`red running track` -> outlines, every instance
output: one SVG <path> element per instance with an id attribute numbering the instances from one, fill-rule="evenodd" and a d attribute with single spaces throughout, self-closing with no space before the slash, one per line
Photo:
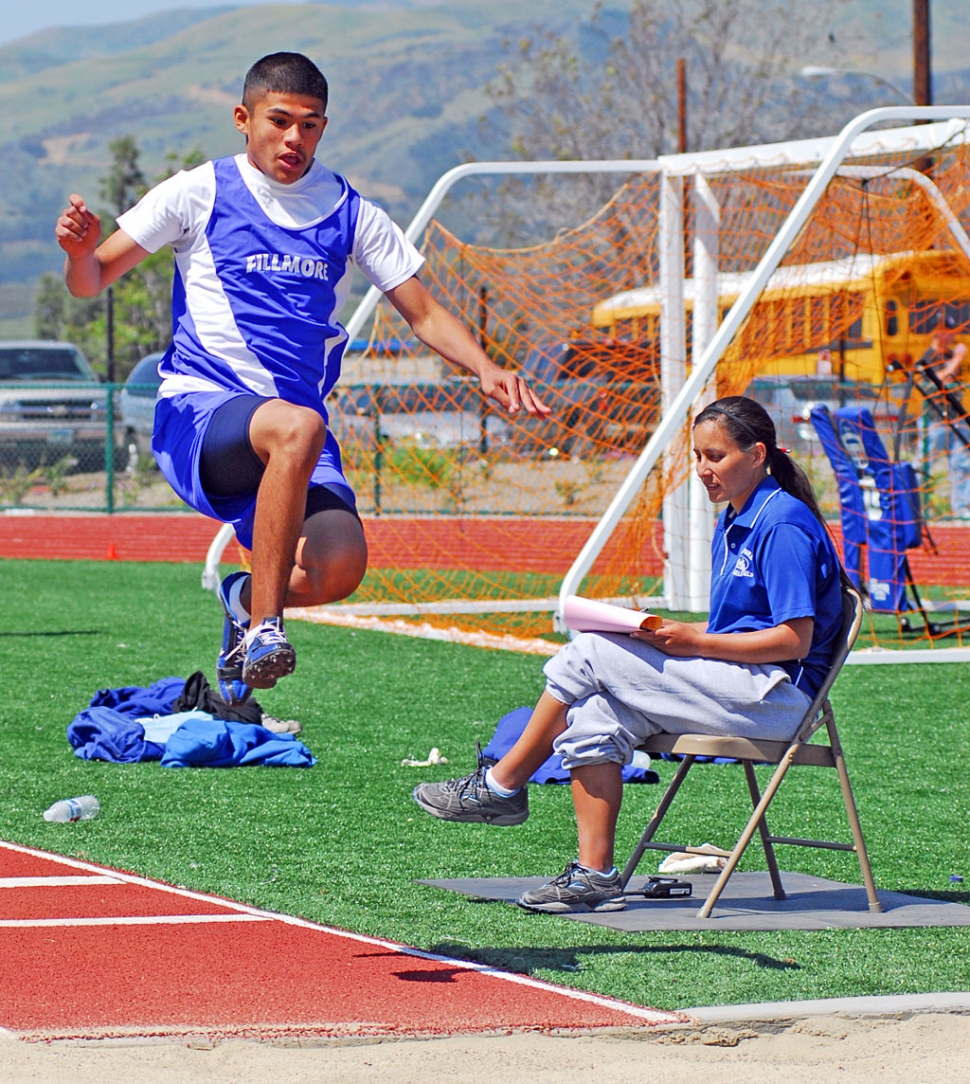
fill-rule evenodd
<path id="1" fill-rule="evenodd" d="M 365 519 L 372 568 L 440 568 L 565 574 L 593 529 L 593 521 L 576 519 L 446 518 L 391 517 Z M 121 514 L 44 514 L 24 516 L 0 515 L 0 558 L 71 559 L 114 559 L 140 561 L 203 561 L 220 524 L 197 514 Z M 958 587 L 966 585 L 970 576 L 970 524 L 934 524 L 933 536 L 938 552 L 921 549 L 909 551 L 910 564 L 916 583 Z M 641 558 L 645 576 L 662 575 L 662 533 L 658 523 L 653 537 L 646 540 Z M 226 549 L 225 560 L 236 564 L 239 551 L 233 545 Z"/>
<path id="2" fill-rule="evenodd" d="M 339 930 L 0 841 L 0 1026 L 28 1039 L 127 1035 L 194 1034 L 266 1037 L 281 1035 L 356 1036 L 453 1034 L 508 1029 L 573 1029 L 631 1027 L 678 1022 L 684 1017 L 640 1007 Z"/>
<path id="3" fill-rule="evenodd" d="M 586 519 L 536 520 L 504 518 L 389 517 L 364 519 L 372 568 L 432 568 L 565 574 L 595 525 Z M 47 514 L 0 517 L 0 558 L 64 559 L 203 562 L 220 523 L 197 514 L 122 514 Z M 653 574 L 662 572 L 662 554 L 651 539 L 646 556 Z M 227 561 L 237 563 L 239 550 L 231 544 L 224 555 Z"/>

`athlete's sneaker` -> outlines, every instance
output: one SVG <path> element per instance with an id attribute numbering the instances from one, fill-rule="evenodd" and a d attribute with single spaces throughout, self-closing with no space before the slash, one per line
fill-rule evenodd
<path id="1" fill-rule="evenodd" d="M 250 577 L 250 572 L 238 571 L 229 574 L 222 581 L 218 595 L 225 615 L 222 648 L 217 658 L 216 671 L 218 688 L 221 696 L 229 704 L 245 703 L 253 690 L 242 680 L 243 656 L 242 646 L 249 624 L 239 622 L 229 603 L 230 590 L 237 581 Z"/>
<path id="2" fill-rule="evenodd" d="M 438 783 L 422 783 L 413 789 L 412 796 L 415 802 L 428 813 L 443 820 L 475 823 L 487 823 L 500 826 L 516 825 L 525 821 L 529 815 L 527 786 L 523 786 L 511 797 L 500 797 L 488 788 L 484 778 L 488 767 L 479 750 L 479 765 L 475 772 L 461 778 Z"/>
<path id="3" fill-rule="evenodd" d="M 286 640 L 281 617 L 267 617 L 255 628 L 246 633 L 243 646 L 244 658 L 242 668 L 242 679 L 247 686 L 262 689 L 273 688 L 278 679 L 293 672 L 296 664 L 296 656 L 293 646 Z"/>
<path id="4" fill-rule="evenodd" d="M 572 861 L 566 868 L 563 873 L 545 885 L 526 892 L 515 901 L 523 909 L 538 912 L 553 913 L 618 911 L 627 907 L 619 873 L 614 869 L 609 875 L 587 869 L 577 861 Z"/>

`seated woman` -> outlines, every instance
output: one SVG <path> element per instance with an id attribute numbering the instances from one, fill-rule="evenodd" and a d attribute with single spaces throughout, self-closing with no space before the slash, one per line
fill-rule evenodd
<path id="1" fill-rule="evenodd" d="M 626 905 L 613 857 L 615 828 L 622 798 L 621 769 L 644 738 L 657 733 L 698 733 L 785 741 L 793 735 L 825 675 L 842 618 L 842 568 L 806 475 L 777 444 L 773 421 L 756 401 L 738 396 L 720 399 L 698 413 L 693 430 L 695 468 L 712 502 L 728 502 L 713 534 L 710 620 L 701 624 L 667 621 L 656 631 L 639 631 L 631 635 L 586 633 L 577 636 L 544 666 L 546 686 L 520 739 L 500 761 L 460 779 L 417 785 L 412 797 L 424 810 L 440 819 L 510 825 L 528 818 L 527 780 L 554 750 L 569 771 L 578 829 L 578 857 L 551 883 L 525 893 L 516 903 L 531 911 L 554 912 L 620 910 Z"/>

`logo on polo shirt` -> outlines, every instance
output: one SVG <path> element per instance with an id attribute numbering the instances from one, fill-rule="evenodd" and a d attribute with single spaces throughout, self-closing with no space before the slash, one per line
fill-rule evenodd
<path id="1" fill-rule="evenodd" d="M 296 274 L 301 277 L 329 281 L 329 268 L 326 261 L 305 256 L 276 253 L 257 253 L 246 256 L 246 273 L 261 272 Z"/>
<path id="2" fill-rule="evenodd" d="M 753 560 L 753 554 L 748 548 L 744 547 L 738 557 L 732 574 L 737 577 L 742 577 L 753 578 L 754 573 L 751 569 L 751 564 Z"/>

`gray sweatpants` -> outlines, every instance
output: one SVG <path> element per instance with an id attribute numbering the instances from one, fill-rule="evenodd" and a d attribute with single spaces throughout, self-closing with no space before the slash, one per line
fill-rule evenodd
<path id="1" fill-rule="evenodd" d="M 704 658 L 675 658 L 664 654 L 655 648 L 624 634 L 583 633 L 575 638 L 545 664 L 546 692 L 567 705 L 567 729 L 555 741 L 554 750 L 561 755 L 565 769 L 604 762 L 629 763 L 634 749 L 646 737 L 658 733 L 697 733 L 784 741 L 793 735 L 810 702 L 810 697 L 792 684 L 786 671 L 777 665 L 748 665 Z"/>

